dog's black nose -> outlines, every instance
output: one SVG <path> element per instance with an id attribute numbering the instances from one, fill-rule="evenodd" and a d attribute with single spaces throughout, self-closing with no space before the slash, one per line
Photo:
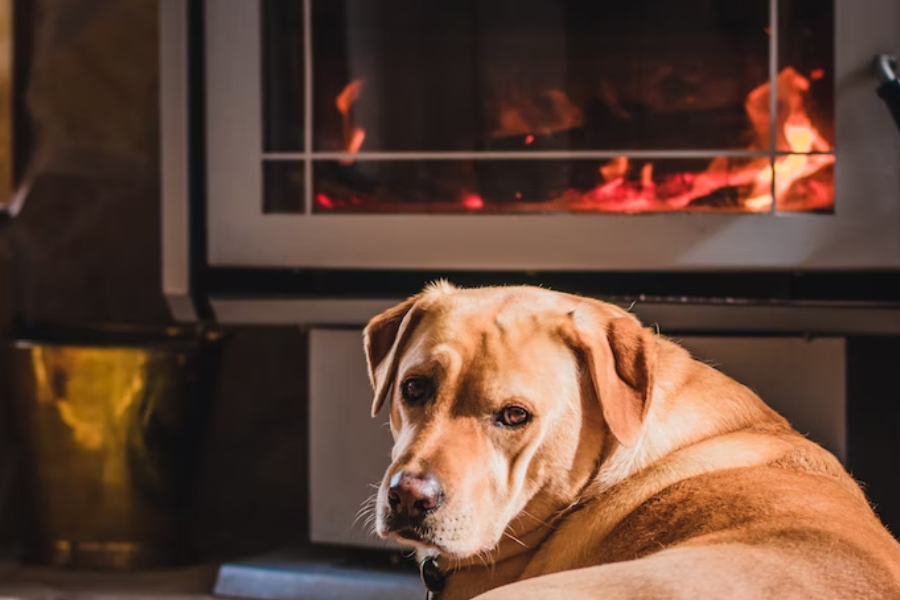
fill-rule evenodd
<path id="1" fill-rule="evenodd" d="M 391 510 L 395 515 L 406 514 L 410 520 L 421 520 L 428 513 L 438 508 L 443 500 L 443 490 L 436 478 L 427 474 L 415 474 L 404 471 L 400 471 L 391 478 L 388 499 Z"/>

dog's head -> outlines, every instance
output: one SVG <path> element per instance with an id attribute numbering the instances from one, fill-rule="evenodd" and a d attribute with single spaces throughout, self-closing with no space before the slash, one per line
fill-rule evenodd
<path id="1" fill-rule="evenodd" d="M 447 284 L 437 284 L 373 319 L 365 329 L 365 348 L 375 396 L 371 412 L 376 415 L 389 396 L 390 424 L 395 443 L 391 461 L 376 500 L 376 533 L 456 558 L 467 558 L 494 548 L 517 518 L 527 515 L 539 520 L 573 502 L 612 446 L 634 444 L 639 436 L 653 383 L 656 354 L 656 338 L 629 313 L 602 302 L 526 287 L 459 290 Z"/>

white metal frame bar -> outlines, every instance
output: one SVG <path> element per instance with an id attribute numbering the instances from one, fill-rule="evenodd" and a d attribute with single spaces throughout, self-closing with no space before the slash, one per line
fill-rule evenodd
<path id="1" fill-rule="evenodd" d="M 313 151 L 314 141 L 314 93 L 313 89 L 314 73 L 314 68 L 312 34 L 312 0 L 303 0 L 304 91 L 304 151 L 303 155 L 304 167 L 304 213 L 308 215 L 312 213 L 313 183 L 314 178 L 312 161 L 314 155 Z"/>
<path id="2" fill-rule="evenodd" d="M 621 157 L 640 159 L 711 159 L 719 157 L 736 158 L 759 158 L 775 156 L 789 156 L 797 153 L 783 152 L 736 150 L 599 150 L 597 151 L 496 151 L 398 152 L 379 151 L 354 153 L 342 152 L 271 152 L 262 154 L 263 160 L 271 161 L 430 161 L 475 160 L 502 160 L 533 161 L 611 159 Z M 833 155 L 833 152 L 809 152 L 802 155 Z"/>

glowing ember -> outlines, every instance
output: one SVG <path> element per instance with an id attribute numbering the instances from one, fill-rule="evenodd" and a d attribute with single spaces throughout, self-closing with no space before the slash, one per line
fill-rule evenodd
<path id="1" fill-rule="evenodd" d="M 642 167 L 641 174 L 641 183 L 642 187 L 647 188 L 655 185 L 653 179 L 653 163 L 647 163 Z"/>
<path id="2" fill-rule="evenodd" d="M 354 126 L 351 111 L 354 105 L 361 95 L 363 88 L 363 79 L 354 79 L 339 93 L 335 100 L 335 104 L 342 117 L 343 125 L 343 132 L 345 144 L 345 151 L 352 153 L 357 153 L 360 149 L 365 139 L 365 129 Z M 354 164 L 352 160 L 344 160 L 339 162 L 344 165 Z"/>
<path id="3" fill-rule="evenodd" d="M 462 203 L 464 207 L 470 210 L 480 210 L 484 208 L 484 202 L 483 198 L 479 195 L 475 194 L 466 194 L 463 196 Z"/>
<path id="4" fill-rule="evenodd" d="M 335 205 L 334 201 L 328 196 L 322 193 L 318 193 L 316 196 L 316 201 L 319 206 L 325 209 L 333 209 Z"/>
<path id="5" fill-rule="evenodd" d="M 810 75 L 810 79 L 816 81 L 824 79 L 826 73 L 824 69 L 819 68 L 813 70 Z"/>
<path id="6" fill-rule="evenodd" d="M 535 139 L 533 135 L 529 134 L 530 135 L 527 135 L 524 141 L 526 145 L 530 145 L 533 143 Z"/>

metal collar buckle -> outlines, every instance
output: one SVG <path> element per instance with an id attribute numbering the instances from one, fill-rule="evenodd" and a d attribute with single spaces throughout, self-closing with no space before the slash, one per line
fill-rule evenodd
<path id="1" fill-rule="evenodd" d="M 436 595 L 444 590 L 446 582 L 444 574 L 440 571 L 436 557 L 426 557 L 421 561 L 419 566 L 421 579 L 427 591 L 426 600 L 434 600 Z"/>

